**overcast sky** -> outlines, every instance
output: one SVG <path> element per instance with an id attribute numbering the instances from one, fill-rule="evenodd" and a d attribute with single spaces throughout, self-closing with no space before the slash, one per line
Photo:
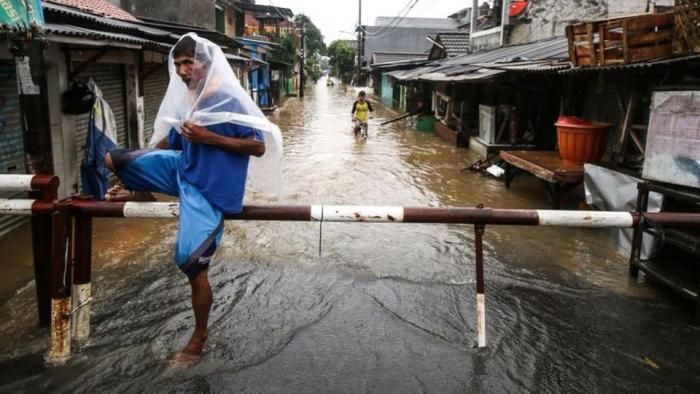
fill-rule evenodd
<path id="1" fill-rule="evenodd" d="M 358 16 L 358 0 L 256 0 L 257 4 L 272 5 L 289 8 L 296 14 L 301 13 L 308 15 L 317 27 L 322 31 L 326 44 L 335 39 L 350 39 L 354 36 L 346 32 L 353 32 Z M 471 5 L 471 0 L 420 0 L 408 15 L 410 17 L 445 17 L 459 10 Z M 363 24 L 373 25 L 377 16 L 395 16 L 410 0 L 363 0 Z"/>

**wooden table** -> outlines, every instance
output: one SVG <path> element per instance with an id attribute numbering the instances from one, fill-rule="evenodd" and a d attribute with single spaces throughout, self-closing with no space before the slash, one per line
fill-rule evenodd
<path id="1" fill-rule="evenodd" d="M 511 183 L 518 172 L 523 171 L 530 173 L 541 179 L 547 188 L 554 209 L 559 209 L 560 197 L 562 192 L 569 190 L 581 183 L 584 177 L 583 164 L 580 164 L 563 160 L 557 151 L 536 151 L 528 150 L 526 151 L 501 151 L 499 156 L 506 164 L 505 184 L 508 189 Z"/>

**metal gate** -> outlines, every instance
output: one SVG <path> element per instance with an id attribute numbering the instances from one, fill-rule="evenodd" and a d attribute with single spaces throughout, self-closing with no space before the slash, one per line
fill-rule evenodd
<path id="1" fill-rule="evenodd" d="M 96 63 L 89 66 L 78 75 L 76 79 L 88 81 L 91 77 L 93 79 L 102 92 L 105 99 L 113 111 L 116 121 L 118 144 L 121 148 L 128 147 L 127 127 L 125 73 L 124 64 Z M 89 113 L 75 116 L 76 150 L 78 166 L 82 163 L 85 153 Z M 73 64 L 74 69 L 79 65 Z"/>
<path id="2" fill-rule="evenodd" d="M 167 64 L 146 63 L 144 67 L 144 78 L 143 82 L 144 96 L 144 129 L 145 143 L 149 143 L 153 133 L 154 122 L 156 118 L 159 108 L 168 86 L 169 80 Z"/>
<path id="3" fill-rule="evenodd" d="M 25 157 L 17 85 L 14 63 L 10 60 L 1 60 L 0 65 L 0 173 L 13 174 L 23 174 L 27 172 L 25 161 Z M 0 236 L 4 235 L 25 222 L 24 218 L 0 215 Z M 0 198 L 12 198 L 22 196 L 23 192 L 0 192 Z"/>

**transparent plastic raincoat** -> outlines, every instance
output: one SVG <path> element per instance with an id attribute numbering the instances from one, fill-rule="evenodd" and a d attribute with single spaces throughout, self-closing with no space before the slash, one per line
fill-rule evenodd
<path id="1" fill-rule="evenodd" d="M 172 50 L 168 60 L 168 66 L 170 79 L 167 91 L 162 102 L 154 124 L 154 133 L 149 145 L 154 146 L 169 134 L 171 128 L 181 133 L 181 126 L 186 120 L 202 126 L 229 123 L 250 127 L 262 131 L 265 142 L 265 153 L 261 158 L 251 157 L 249 168 L 249 182 L 253 189 L 280 197 L 282 193 L 282 166 L 283 144 L 279 128 L 267 119 L 240 84 L 237 78 L 220 47 L 213 43 L 191 32 L 182 37 L 190 37 L 196 42 L 195 63 L 189 86 L 177 75 Z M 206 99 L 216 94 L 216 103 Z M 235 112 L 227 112 L 231 108 L 235 108 Z"/>

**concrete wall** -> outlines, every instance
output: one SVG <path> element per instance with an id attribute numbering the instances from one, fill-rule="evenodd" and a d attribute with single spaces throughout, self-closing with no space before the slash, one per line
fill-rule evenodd
<path id="1" fill-rule="evenodd" d="M 565 28 L 569 24 L 581 21 L 610 18 L 643 13 L 647 11 L 649 0 L 531 0 L 524 14 L 511 20 L 512 30 L 506 42 L 512 44 L 530 42 L 552 37 L 565 35 Z M 657 5 L 673 5 L 673 0 L 655 0 Z"/>
<path id="2" fill-rule="evenodd" d="M 215 0 L 107 0 L 111 3 L 114 4 L 138 17 L 143 17 L 163 20 L 180 23 L 193 25 L 213 30 L 215 29 Z"/>

